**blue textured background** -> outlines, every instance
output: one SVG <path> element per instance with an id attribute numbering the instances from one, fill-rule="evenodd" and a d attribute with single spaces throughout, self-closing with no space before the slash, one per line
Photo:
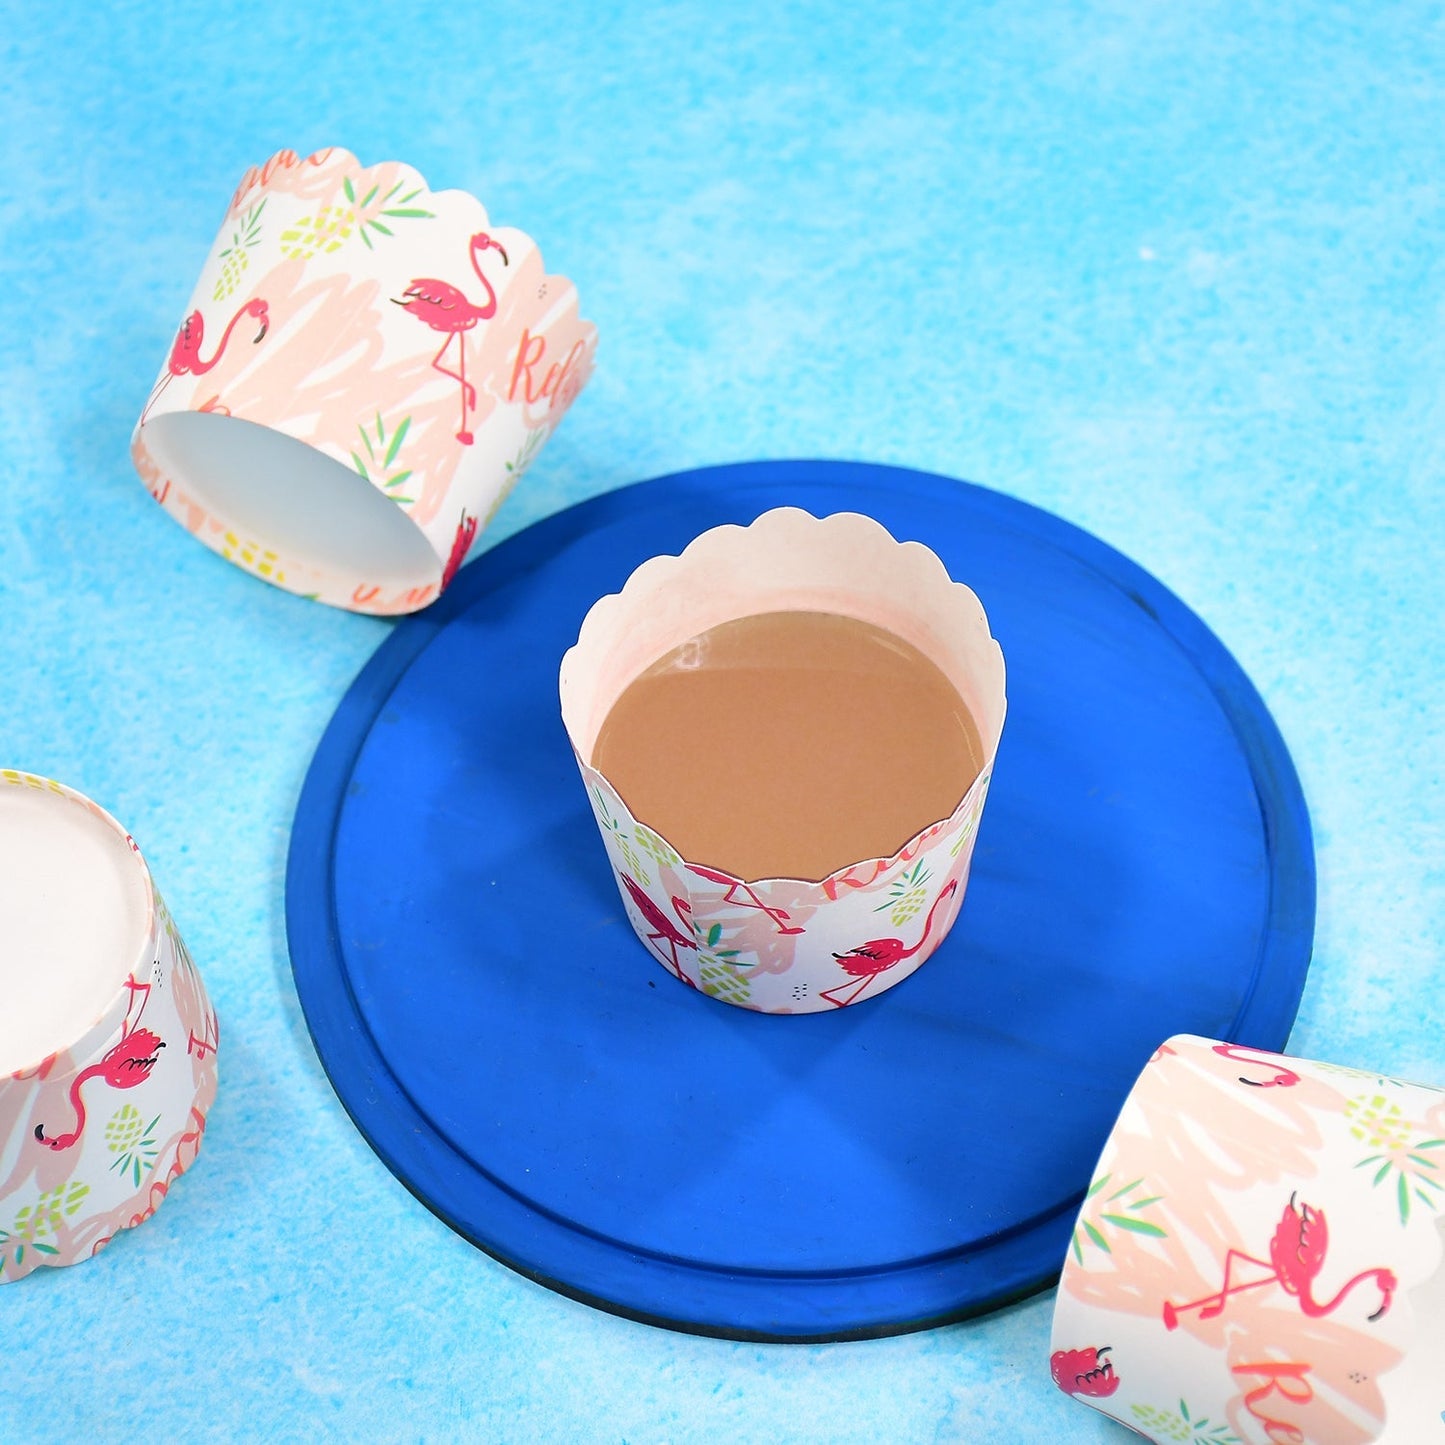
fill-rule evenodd
<path id="1" fill-rule="evenodd" d="M 238 5 L 8 7 L 0 33 L 0 337 L 0 621 L 0 758 L 75 784 L 113 810 L 139 838 L 206 976 L 223 1018 L 222 1090 L 201 1160 L 154 1221 L 88 1264 L 0 1290 L 0 1440 L 119 1437 L 621 1441 L 1104 1441 L 1127 1437 L 1048 1385 L 1046 1299 L 967 1325 L 866 1345 L 758 1348 L 677 1336 L 595 1313 L 518 1279 L 447 1232 L 370 1155 L 331 1094 L 304 1032 L 284 951 L 282 878 L 290 817 L 309 756 L 338 698 L 388 626 L 291 599 L 219 561 L 161 515 L 131 472 L 126 442 L 235 181 L 274 149 L 338 143 L 480 193 L 496 220 L 532 231 L 602 332 L 597 377 L 494 528 L 498 538 L 582 496 L 663 470 L 770 454 L 862 457 L 966 476 L 1041 504 L 1097 532 L 1156 573 L 1212 624 L 1262 690 L 1295 754 L 1316 822 L 1321 892 L 1316 960 L 1292 1046 L 1297 1052 L 1445 1083 L 1443 549 L 1445 24 L 1438 6 L 1205 3 L 765 5 L 292 6 Z"/>

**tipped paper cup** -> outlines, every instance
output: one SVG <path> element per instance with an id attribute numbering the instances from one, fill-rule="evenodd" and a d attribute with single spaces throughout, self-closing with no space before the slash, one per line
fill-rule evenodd
<path id="1" fill-rule="evenodd" d="M 41 1265 L 67 1265 L 94 1255 L 119 1231 L 147 1220 L 197 1155 L 216 1088 L 217 1021 L 199 976 L 132 839 L 96 804 L 57 783 L 21 771 L 0 771 L 0 1126 L 0 1282 L 15 1280 Z"/>
<path id="2" fill-rule="evenodd" d="M 565 278 L 547 275 L 536 243 L 518 229 L 493 227 L 480 201 L 459 190 L 433 192 L 415 169 L 393 161 L 365 168 L 347 151 L 332 148 L 304 158 L 285 150 L 246 174 L 236 192 L 132 439 L 133 461 L 156 500 L 200 541 L 266 581 L 340 607 L 368 613 L 406 613 L 428 605 L 447 586 L 474 540 L 531 463 L 591 373 L 596 333 L 579 315 L 576 289 Z"/>
<path id="3" fill-rule="evenodd" d="M 1136 1083 L 1110 1135 L 1075 1229 L 1057 1296 L 1052 1339 L 1052 1375 L 1059 1388 L 1155 1441 L 1311 1445 L 1425 1445 L 1445 1438 L 1445 1090 L 1182 1035 L 1161 1046 Z"/>
<path id="4" fill-rule="evenodd" d="M 897 543 L 877 521 L 854 513 L 819 519 L 795 508 L 767 512 L 749 527 L 721 526 L 698 537 L 680 556 L 654 557 L 631 575 L 621 592 L 599 599 L 585 618 L 578 641 L 562 661 L 560 683 L 563 716 L 630 922 L 647 949 L 678 979 L 714 997 L 753 1010 L 781 1014 L 825 1011 L 873 998 L 910 975 L 931 955 L 958 915 L 1004 717 L 1004 663 L 977 596 L 949 578 L 939 559 L 920 543 Z M 939 667 L 963 700 L 978 730 L 984 756 L 982 769 L 950 815 L 923 828 L 891 857 L 860 860 L 817 881 L 741 878 L 685 858 L 645 820 L 635 817 L 617 791 L 591 764 L 602 722 L 629 683 L 670 650 L 714 626 L 739 618 L 783 610 L 824 612 L 872 623 L 912 644 Z"/>

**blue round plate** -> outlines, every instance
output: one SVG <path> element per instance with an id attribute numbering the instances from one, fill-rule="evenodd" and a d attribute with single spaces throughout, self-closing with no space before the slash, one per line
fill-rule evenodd
<path id="1" fill-rule="evenodd" d="M 315 1044 L 344 1106 L 387 1167 L 454 1229 L 525 1275 L 603 1309 L 678 1328 L 746 1339 L 815 1340 L 887 1334 L 952 1320 L 1012 1301 L 1054 1280 L 1101 1144 L 1136 1074 L 1160 1040 L 1182 1030 L 1274 1049 L 1285 1043 L 1305 980 L 1313 931 L 1314 875 L 1308 816 L 1288 753 L 1260 698 L 1216 637 L 1160 583 L 1098 540 L 1032 507 L 957 480 L 865 464 L 766 461 L 679 474 L 604 495 L 537 524 L 468 565 L 436 607 L 398 626 L 348 691 L 319 748 L 301 796 L 289 857 L 287 921 L 296 984 Z M 557 669 L 589 606 L 652 554 L 676 552 L 701 531 L 782 505 L 869 512 L 900 539 L 920 539 L 981 596 L 1008 663 L 1009 713 L 961 919 L 929 963 L 892 991 L 840 1012 L 779 1019 L 729 1007 L 669 980 L 628 928 L 558 714 Z"/>

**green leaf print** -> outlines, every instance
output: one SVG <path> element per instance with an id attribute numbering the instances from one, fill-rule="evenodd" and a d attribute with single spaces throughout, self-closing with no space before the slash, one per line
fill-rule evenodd
<path id="1" fill-rule="evenodd" d="M 405 204 L 421 193 L 419 188 L 412 191 L 395 207 L 386 203 L 402 187 L 400 182 L 378 200 L 379 185 L 373 184 L 359 200 L 354 180 L 349 176 L 343 180 L 342 192 L 345 203 L 321 205 L 280 234 L 281 254 L 289 259 L 305 261 L 318 253 L 329 254 L 338 251 L 355 234 L 369 250 L 376 250 L 373 235 L 392 237 L 395 233 L 380 217 L 412 223 L 418 220 L 434 218 L 435 212 Z"/>
<path id="2" fill-rule="evenodd" d="M 1415 1134 L 1425 1130 L 1404 1115 L 1396 1101 L 1381 1093 L 1366 1093 L 1350 1099 L 1345 1106 L 1345 1116 L 1352 1121 L 1351 1134 L 1375 1151 L 1356 1162 L 1355 1169 L 1372 1168 L 1371 1187 L 1380 1187 L 1395 1175 L 1394 1191 L 1397 1214 L 1402 1227 L 1408 1224 L 1416 1201 L 1432 1212 L 1438 1212 L 1442 1188 L 1441 1167 L 1445 1160 L 1445 1138 L 1415 1138 Z"/>
<path id="3" fill-rule="evenodd" d="M 249 265 L 249 252 L 258 243 L 260 235 L 260 219 L 266 203 L 265 197 L 242 215 L 227 247 L 218 254 L 224 264 L 212 294 L 213 301 L 223 301 L 234 293 Z"/>
<path id="4" fill-rule="evenodd" d="M 384 458 L 384 465 L 389 467 L 393 462 L 400 447 L 410 427 L 412 418 L 408 415 L 404 418 L 395 431 Z"/>
<path id="5" fill-rule="evenodd" d="M 1211 1424 L 1207 1417 L 1193 1419 L 1185 1401 L 1180 1399 L 1177 1410 L 1141 1404 L 1131 1405 L 1131 1412 L 1141 1427 L 1156 1440 L 1177 1442 L 1181 1445 L 1241 1445 L 1240 1440 L 1225 1423 Z"/>
<path id="6" fill-rule="evenodd" d="M 359 475 L 381 489 L 394 501 L 400 504 L 410 503 L 413 499 L 399 494 L 396 490 L 412 477 L 414 469 L 410 467 L 393 470 L 412 422 L 411 415 L 404 416 L 389 435 L 383 416 L 377 411 L 372 425 L 358 424 L 358 431 L 366 457 L 352 449 L 349 455 Z"/>
<path id="7" fill-rule="evenodd" d="M 1106 1222 L 1112 1224 L 1117 1228 L 1136 1233 L 1160 1238 L 1167 1237 L 1165 1230 L 1146 1220 L 1113 1214 L 1106 1214 L 1101 1217 Z"/>
<path id="8" fill-rule="evenodd" d="M 895 927 L 901 927 L 923 910 L 927 897 L 927 884 L 931 875 L 921 858 L 910 868 L 904 870 L 894 878 L 890 884 L 888 897 L 874 911 L 890 910 L 890 920 Z"/>
<path id="9" fill-rule="evenodd" d="M 1142 1192 L 1146 1180 L 1141 1176 L 1114 1190 L 1102 1199 L 1098 1198 L 1112 1183 L 1112 1173 L 1106 1172 L 1092 1182 L 1086 1194 L 1083 1208 L 1071 1242 L 1071 1251 L 1078 1263 L 1085 1263 L 1085 1249 L 1091 1244 L 1107 1254 L 1114 1252 L 1108 1236 L 1112 1233 L 1132 1234 L 1149 1238 L 1167 1238 L 1167 1232 L 1161 1225 L 1145 1216 L 1145 1211 L 1162 1202 L 1164 1195 Z"/>
<path id="10" fill-rule="evenodd" d="M 9 1231 L 0 1230 L 0 1273 L 10 1260 L 18 1267 L 23 1261 L 27 1247 L 41 1254 L 54 1255 L 59 1250 L 46 1242 L 46 1236 L 57 1234 L 66 1219 L 74 1215 L 81 1207 L 90 1191 L 88 1184 L 76 1180 L 42 1193 L 33 1203 L 19 1209 Z"/>
<path id="11" fill-rule="evenodd" d="M 591 790 L 596 802 L 599 825 L 606 834 L 611 834 L 623 858 L 626 869 L 637 882 L 645 886 L 650 885 L 651 879 L 644 866 L 640 855 L 634 846 L 631 834 L 624 829 L 620 820 L 614 817 L 600 788 L 594 785 Z"/>
<path id="12" fill-rule="evenodd" d="M 117 1156 L 109 1168 L 128 1178 L 138 1188 L 143 1177 L 154 1165 L 160 1148 L 154 1134 L 161 1116 L 156 1116 L 148 1123 L 142 1123 L 142 1117 L 137 1109 L 128 1104 L 118 1109 L 104 1130 L 108 1149 Z"/>

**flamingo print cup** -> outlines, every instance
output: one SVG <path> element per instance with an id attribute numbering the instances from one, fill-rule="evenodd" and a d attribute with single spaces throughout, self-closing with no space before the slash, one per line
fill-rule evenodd
<path id="1" fill-rule="evenodd" d="M 1055 1303 L 1051 1367 L 1058 1387 L 1152 1440 L 1210 1445 L 1430 1445 L 1445 1434 L 1445 1090 L 1190 1036 L 1178 1036 L 1161 1046 L 1144 1069 L 1109 1136 L 1075 1228 Z"/>
<path id="2" fill-rule="evenodd" d="M 132 838 L 95 803 L 58 783 L 22 771 L 0 770 L 0 1078 L 0 1283 L 15 1280 L 42 1265 L 67 1265 L 97 1254 L 118 1232 L 148 1220 L 198 1153 L 217 1082 L 218 1024 L 203 985 Z"/>
<path id="3" fill-rule="evenodd" d="M 873 519 L 849 512 L 820 519 L 796 508 L 779 508 L 746 526 L 722 526 L 697 537 L 680 555 L 651 558 L 633 573 L 619 593 L 603 597 L 589 611 L 559 673 L 562 714 L 629 921 L 648 952 L 682 983 L 717 999 L 756 1011 L 781 1014 L 826 1012 L 864 1002 L 905 979 L 933 953 L 958 916 L 1005 713 L 1003 656 L 973 591 L 950 579 L 938 557 L 918 542 L 899 543 Z M 672 650 L 723 622 L 793 611 L 831 614 L 873 624 L 916 648 L 941 671 L 976 726 L 983 764 L 946 816 L 929 822 L 889 857 L 861 859 L 819 878 L 735 876 L 706 858 L 686 859 L 647 819 L 635 816 L 615 786 L 594 766 L 596 742 L 612 707 L 631 681 Z"/>
<path id="4" fill-rule="evenodd" d="M 156 501 L 199 540 L 235 564 L 280 587 L 353 611 L 402 614 L 427 606 L 449 584 L 479 533 L 537 455 L 592 372 L 596 328 L 580 318 L 576 288 L 563 277 L 547 275 L 537 244 L 521 231 L 493 226 L 479 200 L 460 190 L 432 191 L 416 170 L 394 161 L 366 167 L 346 150 L 325 149 L 304 158 L 284 150 L 242 177 L 132 438 L 132 460 Z"/>

